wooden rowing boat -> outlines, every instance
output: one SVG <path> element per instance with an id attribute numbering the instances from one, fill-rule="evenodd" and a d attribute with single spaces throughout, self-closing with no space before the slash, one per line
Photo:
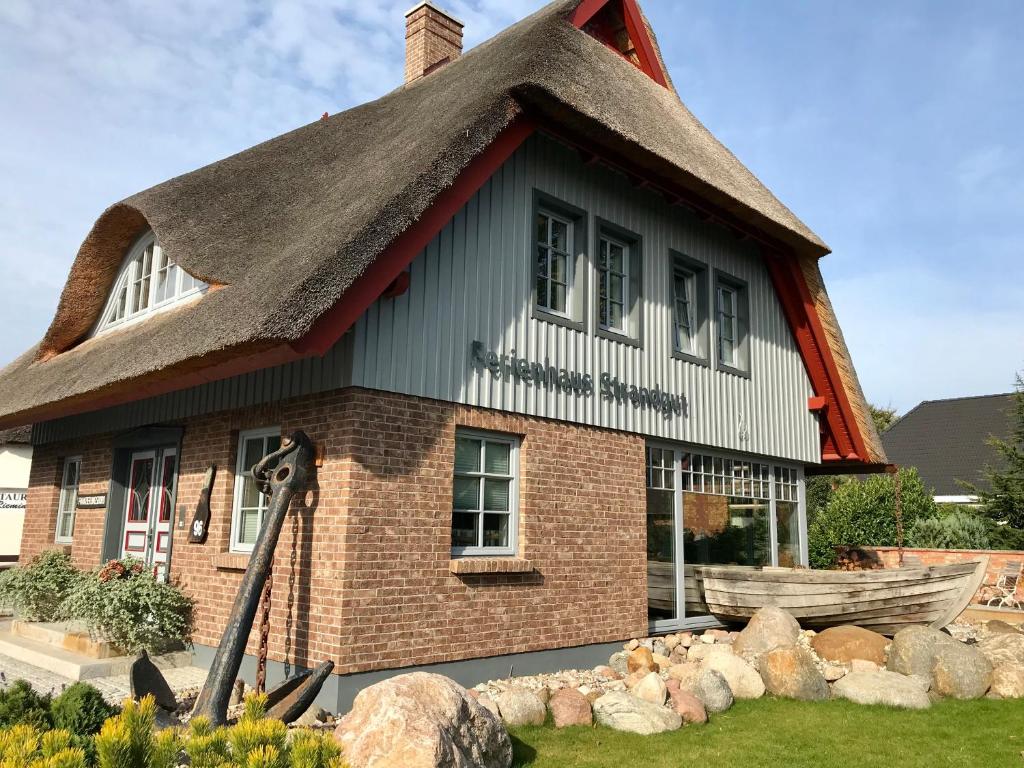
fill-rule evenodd
<path id="1" fill-rule="evenodd" d="M 699 572 L 703 599 L 713 616 L 725 622 L 745 622 L 760 608 L 771 605 L 788 610 L 805 628 L 820 629 L 841 624 L 854 624 L 888 635 L 910 625 L 928 625 L 940 629 L 955 619 L 967 606 L 983 582 L 988 561 L 986 556 L 980 560 L 949 565 L 909 567 L 867 571 L 828 571 L 786 568 L 748 568 L 732 566 L 694 566 Z"/>

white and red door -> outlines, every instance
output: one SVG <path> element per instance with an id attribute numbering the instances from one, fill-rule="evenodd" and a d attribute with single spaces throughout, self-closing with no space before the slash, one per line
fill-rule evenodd
<path id="1" fill-rule="evenodd" d="M 176 490 L 177 468 L 177 449 L 172 447 L 162 449 L 138 451 L 132 453 L 130 462 L 124 515 L 125 519 L 122 546 L 122 557 L 134 557 L 153 567 L 158 576 L 165 575 L 171 547 L 171 531 Z"/>

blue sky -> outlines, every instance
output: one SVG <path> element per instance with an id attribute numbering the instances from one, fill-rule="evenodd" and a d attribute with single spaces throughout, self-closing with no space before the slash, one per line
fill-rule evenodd
<path id="1" fill-rule="evenodd" d="M 1008 391 L 1024 359 L 1024 51 L 1017 38 L 1024 25 L 1024 2 L 847 2 L 827 0 L 640 0 L 655 27 L 676 87 L 693 112 L 834 250 L 821 265 L 869 400 L 905 411 L 922 399 Z M 0 364 L 8 361 L 39 339 L 49 322 L 76 249 L 99 213 L 115 200 L 312 120 L 382 95 L 400 83 L 404 42 L 403 14 L 412 1 L 366 3 L 359 0 L 107 0 L 100 2 L 2 0 L 0 15 L 0 271 L 2 282 Z M 444 4 L 465 22 L 470 47 L 541 5 L 523 0 L 450 0 Z"/>

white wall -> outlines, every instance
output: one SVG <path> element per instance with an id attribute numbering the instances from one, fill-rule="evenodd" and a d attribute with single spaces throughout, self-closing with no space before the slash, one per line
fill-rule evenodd
<path id="1" fill-rule="evenodd" d="M 0 492 L 24 491 L 28 488 L 32 454 L 32 447 L 27 445 L 9 444 L 0 447 Z M 17 555 L 20 550 L 24 513 L 24 509 L 0 508 L 0 556 Z M 6 563 L 0 562 L 0 568 Z"/>

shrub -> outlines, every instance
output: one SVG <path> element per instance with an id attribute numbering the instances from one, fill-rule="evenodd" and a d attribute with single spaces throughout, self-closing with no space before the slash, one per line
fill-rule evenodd
<path id="1" fill-rule="evenodd" d="M 852 481 L 839 484 L 833 489 L 824 506 L 816 515 L 808 530 L 810 562 L 814 568 L 828 568 L 835 565 L 837 546 L 897 546 L 896 496 L 897 480 L 893 475 L 873 475 L 862 481 Z M 920 517 L 936 517 L 938 508 L 915 469 L 900 469 L 898 475 L 899 479 L 903 528 L 906 536 Z"/>
<path id="2" fill-rule="evenodd" d="M 213 728 L 205 717 L 194 717 L 185 731 L 166 729 L 154 735 L 153 729 L 155 706 L 151 696 L 138 703 L 127 701 L 121 714 L 107 721 L 96 738 L 97 763 L 100 768 L 175 768 L 184 752 L 184 762 L 195 768 L 344 768 L 340 748 L 329 735 L 299 730 L 289 735 L 287 727 L 281 721 L 262 718 L 265 700 L 247 701 L 245 712 L 237 725 L 225 728 Z"/>
<path id="3" fill-rule="evenodd" d="M 27 566 L 8 570 L 0 581 L 0 601 L 13 605 L 18 617 L 30 621 L 54 621 L 65 617 L 62 613 L 62 604 L 66 597 L 76 589 L 82 578 L 82 574 L 72 566 L 69 555 L 56 550 L 49 550 L 36 555 Z"/>
<path id="4" fill-rule="evenodd" d="M 72 734 L 61 730 L 41 732 L 30 725 L 22 724 L 0 730 L 0 766 L 23 768 L 84 768 L 88 765 L 84 751 L 80 748 L 73 746 Z"/>
<path id="5" fill-rule="evenodd" d="M 79 682 L 70 686 L 53 701 L 50 708 L 54 726 L 79 736 L 90 736 L 98 733 L 106 720 L 119 712 L 118 708 L 107 703 L 100 692 L 94 687 L 86 683 Z"/>
<path id="6" fill-rule="evenodd" d="M 51 707 L 51 696 L 40 694 L 33 690 L 30 684 L 24 680 L 17 680 L 5 690 L 0 690 L 0 727 L 6 727 L 23 724 L 40 731 L 44 731 L 52 728 Z"/>
<path id="7" fill-rule="evenodd" d="M 129 653 L 134 653 L 144 648 L 155 653 L 190 644 L 191 636 L 193 602 L 174 585 L 159 581 L 136 560 L 109 561 L 100 571 L 85 576 L 63 606 L 64 613 L 84 620 L 91 630 Z"/>
<path id="8" fill-rule="evenodd" d="M 986 521 L 967 511 L 957 510 L 941 516 L 923 517 L 915 522 L 909 533 L 909 545 L 915 547 L 941 549 L 988 549 L 990 545 L 989 528 Z"/>

